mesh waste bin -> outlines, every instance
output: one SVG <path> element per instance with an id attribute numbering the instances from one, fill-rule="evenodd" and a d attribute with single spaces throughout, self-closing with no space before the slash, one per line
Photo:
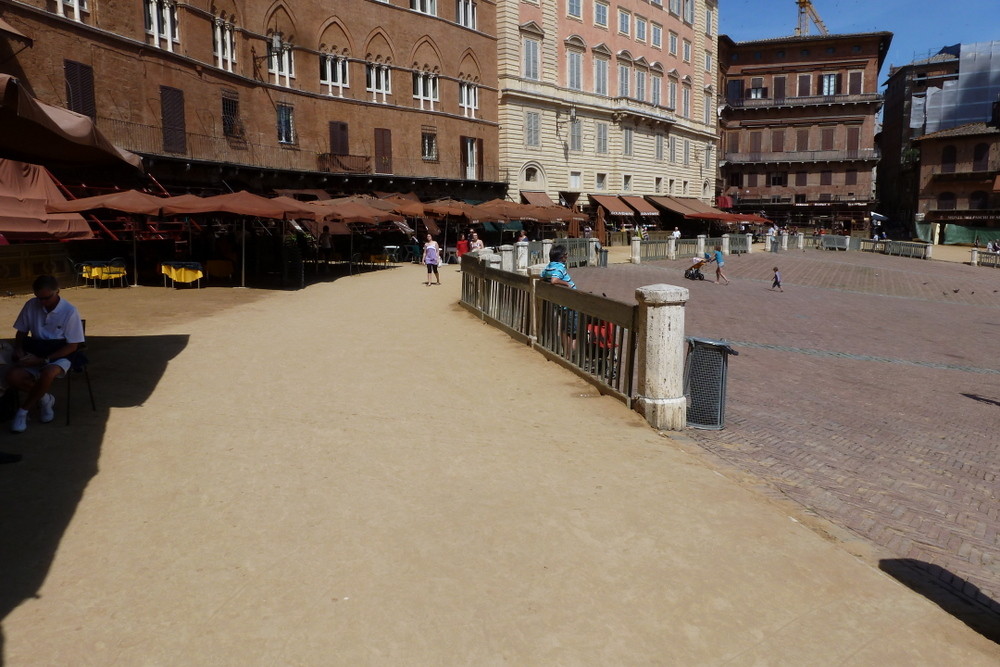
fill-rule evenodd
<path id="1" fill-rule="evenodd" d="M 687 423 L 689 427 L 718 430 L 724 428 L 727 371 L 729 355 L 739 355 L 727 342 L 709 339 L 687 337 L 688 348 L 685 366 L 684 383 L 684 392 L 687 399 Z"/>

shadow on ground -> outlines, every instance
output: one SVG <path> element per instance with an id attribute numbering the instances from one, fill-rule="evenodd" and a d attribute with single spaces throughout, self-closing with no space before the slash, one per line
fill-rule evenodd
<path id="1" fill-rule="evenodd" d="M 179 355 L 189 342 L 186 335 L 88 337 L 88 355 L 91 362 L 90 371 L 97 411 L 91 410 L 82 378 L 73 378 L 70 427 L 65 425 L 66 389 L 64 380 L 55 386 L 57 419 L 49 425 L 30 422 L 27 432 L 17 435 L 7 433 L 5 424 L 0 426 L 0 449 L 24 454 L 22 463 L 0 466 L 0 622 L 23 602 L 36 597 L 48 573 L 62 537 L 91 478 L 97 475 L 100 453 L 110 409 L 141 406 L 153 392 L 171 359 Z M 0 627 L 0 665 L 3 661 L 5 639 Z"/>
<path id="2" fill-rule="evenodd" d="M 965 624 L 969 627 L 993 642 L 1000 644 L 1000 601 L 993 600 L 982 593 L 978 587 L 945 569 L 933 564 L 914 559 L 884 559 L 879 562 L 879 568 L 914 591 L 922 595 Z"/>

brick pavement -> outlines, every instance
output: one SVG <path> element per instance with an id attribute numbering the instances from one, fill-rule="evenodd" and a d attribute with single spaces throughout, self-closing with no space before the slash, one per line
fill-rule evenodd
<path id="1" fill-rule="evenodd" d="M 731 464 L 765 480 L 809 510 L 850 530 L 901 559 L 907 559 L 996 612 L 1000 611 L 1000 355 L 992 343 L 1000 332 L 1000 271 L 936 261 L 925 261 L 868 254 L 808 250 L 777 254 L 757 253 L 730 258 L 726 266 L 731 286 L 682 279 L 688 260 L 574 270 L 578 288 L 632 302 L 635 286 L 662 282 L 687 286 L 691 294 L 686 313 L 687 334 L 732 340 L 741 354 L 730 363 L 725 430 L 688 432 L 696 442 Z M 768 291 L 773 265 L 781 267 L 786 292 Z"/>

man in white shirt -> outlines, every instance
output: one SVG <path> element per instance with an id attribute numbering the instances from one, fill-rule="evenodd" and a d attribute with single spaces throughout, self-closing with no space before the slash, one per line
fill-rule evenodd
<path id="1" fill-rule="evenodd" d="M 26 431 L 28 411 L 38 405 L 42 424 L 53 421 L 55 397 L 47 392 L 55 379 L 62 377 L 72 368 L 70 358 L 84 341 L 83 327 L 77 309 L 59 296 L 59 282 L 52 276 L 39 276 L 33 283 L 34 298 L 26 302 L 15 322 L 14 361 L 7 373 L 7 385 L 27 393 L 11 424 L 11 431 L 17 433 Z"/>
<path id="2" fill-rule="evenodd" d="M 679 239 L 681 236 L 681 232 L 680 232 L 678 227 L 675 227 L 672 233 L 672 237 L 675 239 Z"/>

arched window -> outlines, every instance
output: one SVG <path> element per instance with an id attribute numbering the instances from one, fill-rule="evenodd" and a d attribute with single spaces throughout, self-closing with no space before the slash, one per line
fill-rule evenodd
<path id="1" fill-rule="evenodd" d="M 974 191 L 969 196 L 969 209 L 982 210 L 988 208 L 988 194 L 984 191 Z"/>
<path id="2" fill-rule="evenodd" d="M 937 210 L 954 210 L 956 207 L 956 197 L 954 193 L 950 192 L 943 192 L 938 195 L 937 204 Z"/>
<path id="3" fill-rule="evenodd" d="M 941 169 L 942 173 L 955 173 L 957 155 L 957 151 L 955 146 L 950 145 L 945 147 L 942 149 L 941 160 Z"/>
<path id="4" fill-rule="evenodd" d="M 989 144 L 985 143 L 981 143 L 974 146 L 973 159 L 973 171 L 988 171 Z"/>
<path id="5" fill-rule="evenodd" d="M 528 167 L 524 173 L 526 182 L 536 182 L 538 179 L 538 170 L 533 167 Z"/>

